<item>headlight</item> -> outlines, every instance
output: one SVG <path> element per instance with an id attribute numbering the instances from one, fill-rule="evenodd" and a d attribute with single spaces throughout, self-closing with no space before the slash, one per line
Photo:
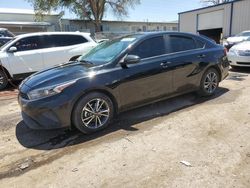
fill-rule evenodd
<path id="1" fill-rule="evenodd" d="M 238 56 L 238 50 L 237 50 L 233 48 L 232 47 L 229 51 L 229 53 L 233 54 L 234 55 Z"/>
<path id="2" fill-rule="evenodd" d="M 72 81 L 56 85 L 44 88 L 33 90 L 29 92 L 28 91 L 28 95 L 27 93 L 29 99 L 31 100 L 35 100 L 48 97 L 55 95 L 62 92 L 63 90 L 76 82 L 76 80 Z"/>

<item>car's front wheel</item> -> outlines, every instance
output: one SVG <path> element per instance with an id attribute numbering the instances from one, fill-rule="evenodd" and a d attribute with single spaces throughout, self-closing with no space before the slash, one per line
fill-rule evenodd
<path id="1" fill-rule="evenodd" d="M 219 83 L 219 74 L 217 70 L 213 68 L 209 68 L 203 75 L 200 83 L 200 87 L 199 94 L 202 96 L 209 96 L 213 95 L 218 87 Z"/>
<path id="2" fill-rule="evenodd" d="M 112 119 L 114 114 L 114 110 L 112 101 L 109 97 L 102 93 L 97 92 L 93 92 L 88 94 L 80 99 L 77 103 L 73 111 L 72 118 L 73 123 L 77 129 L 86 134 L 92 133 L 103 129 L 108 126 Z"/>
<path id="3" fill-rule="evenodd" d="M 3 70 L 0 70 L 0 90 L 1 90 L 5 89 L 8 84 L 8 78 L 6 74 Z"/>

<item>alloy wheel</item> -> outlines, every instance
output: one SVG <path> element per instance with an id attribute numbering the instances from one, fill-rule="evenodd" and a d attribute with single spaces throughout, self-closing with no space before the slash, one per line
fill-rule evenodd
<path id="1" fill-rule="evenodd" d="M 204 83 L 204 88 L 207 92 L 211 94 L 212 93 L 215 91 L 218 85 L 218 78 L 216 73 L 214 72 L 209 72 L 206 77 Z"/>
<path id="2" fill-rule="evenodd" d="M 0 73 L 0 85 L 3 85 L 4 83 L 4 78 Z"/>
<path id="3" fill-rule="evenodd" d="M 81 118 L 83 125 L 91 129 L 96 129 L 102 127 L 108 120 L 110 115 L 110 111 L 108 103 L 103 99 L 99 98 L 95 98 L 97 99 L 93 99 L 87 103 L 86 104 L 82 110 L 81 114 Z"/>

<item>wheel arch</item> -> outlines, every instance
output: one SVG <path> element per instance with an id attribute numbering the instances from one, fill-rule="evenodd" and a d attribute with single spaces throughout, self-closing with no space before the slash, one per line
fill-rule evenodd
<path id="1" fill-rule="evenodd" d="M 3 72 L 7 75 L 8 79 L 11 79 L 12 78 L 9 72 L 4 66 L 0 64 L 0 70 L 5 71 Z"/>
<path id="2" fill-rule="evenodd" d="M 220 68 L 216 65 L 212 65 L 208 67 L 204 72 L 205 72 L 210 69 L 215 69 L 219 74 L 219 83 L 222 79 L 222 74 Z"/>

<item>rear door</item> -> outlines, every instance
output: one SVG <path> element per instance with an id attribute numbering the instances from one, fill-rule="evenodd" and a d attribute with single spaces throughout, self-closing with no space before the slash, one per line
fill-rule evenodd
<path id="1" fill-rule="evenodd" d="M 65 49 L 65 44 L 67 41 L 67 37 L 66 37 L 63 35 L 44 35 L 43 38 L 43 43 L 45 47 L 45 48 L 41 50 L 41 53 L 43 58 L 44 64 L 46 68 L 52 67 L 59 64 L 64 63 L 68 61 L 68 57 L 67 52 Z"/>
<path id="2" fill-rule="evenodd" d="M 122 105 L 124 108 L 138 105 L 149 102 L 158 98 L 166 96 L 172 92 L 172 74 L 171 70 L 161 64 L 166 62 L 166 55 L 164 37 L 162 36 L 157 36 L 145 40 L 140 43 L 133 49 L 128 53 L 131 55 L 135 55 L 140 56 L 141 60 L 138 64 L 128 65 L 127 69 L 120 70 L 123 78 L 122 84 L 120 85 L 121 101 Z"/>
<path id="3" fill-rule="evenodd" d="M 174 92 L 183 92 L 195 89 L 199 81 L 198 76 L 199 68 L 205 58 L 206 54 L 204 54 L 205 50 L 205 42 L 195 40 L 194 38 L 188 35 L 176 34 L 171 34 L 166 36 L 167 46 L 167 50 L 169 54 L 169 58 L 168 61 L 169 65 L 173 70 L 173 86 Z"/>
<path id="4" fill-rule="evenodd" d="M 7 52 L 8 59 L 10 66 L 11 69 L 13 73 L 13 77 L 17 79 L 21 79 L 34 72 L 36 72 L 44 69 L 43 59 L 41 54 L 40 51 L 43 47 L 40 36 L 31 36 L 33 37 L 29 37 L 23 38 L 14 43 L 11 47 L 16 47 L 17 51 L 13 53 L 14 52 Z"/>
<path id="5" fill-rule="evenodd" d="M 44 45 L 47 47 L 41 51 L 42 55 L 43 55 L 44 63 L 47 68 L 50 67 L 63 63 L 67 62 L 73 57 L 82 55 L 85 51 L 85 53 L 88 51 L 93 47 L 85 45 L 89 43 L 87 39 L 86 40 L 83 36 L 77 35 L 64 34 L 62 35 L 50 35 L 44 36 Z"/>

